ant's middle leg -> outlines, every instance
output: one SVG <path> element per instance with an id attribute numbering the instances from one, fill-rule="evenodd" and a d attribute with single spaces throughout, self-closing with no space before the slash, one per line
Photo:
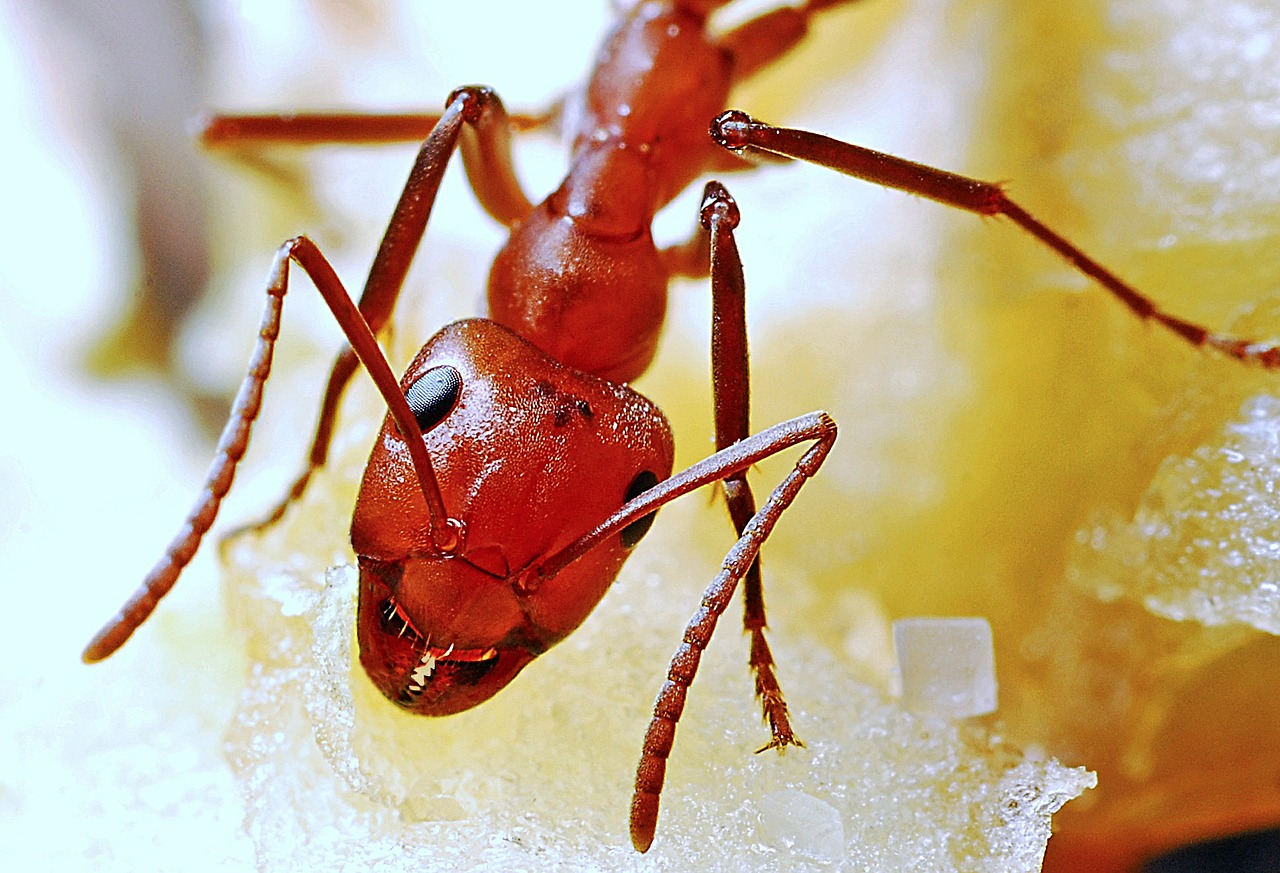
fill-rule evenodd
<path id="1" fill-rule="evenodd" d="M 454 152 L 460 149 L 471 186 L 486 211 L 508 225 L 522 219 L 532 209 L 515 176 L 510 153 L 510 119 L 496 94 L 488 88 L 473 86 L 457 89 L 449 98 L 444 113 L 421 146 L 373 262 L 358 304 L 361 315 L 376 334 L 390 319 L 409 268 L 422 239 L 446 169 Z M 261 530 L 280 519 L 289 505 L 303 494 L 313 473 L 326 463 L 340 399 L 358 364 L 354 352 L 348 347 L 336 359 L 328 378 L 312 443 L 303 469 L 281 501 L 265 518 L 227 534 L 229 539 L 246 530 Z"/>
<path id="2" fill-rule="evenodd" d="M 717 450 L 723 450 L 748 437 L 750 398 L 744 276 L 733 232 L 739 221 L 739 210 L 729 193 L 718 181 L 706 184 L 699 217 L 709 239 L 711 284 L 713 305 L 712 330 L 712 372 Z M 804 744 L 793 733 L 785 700 L 774 669 L 775 663 L 765 635 L 766 617 L 759 558 L 754 559 L 743 580 L 744 629 L 750 637 L 750 665 L 755 681 L 755 691 L 771 733 L 771 740 L 760 750 Z M 740 537 L 757 510 L 754 497 L 744 469 L 722 480 L 731 519 Z"/>

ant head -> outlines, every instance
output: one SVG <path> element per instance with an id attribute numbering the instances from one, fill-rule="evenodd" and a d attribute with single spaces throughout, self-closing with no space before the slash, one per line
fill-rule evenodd
<path id="1" fill-rule="evenodd" d="M 425 345 L 400 382 L 423 432 L 447 513 L 461 524 L 462 542 L 457 549 L 443 554 L 431 543 L 426 506 L 402 437 L 390 418 L 384 424 L 365 472 L 352 525 L 352 541 L 361 569 L 358 629 L 362 665 L 386 697 L 415 712 L 443 715 L 472 707 L 505 686 L 528 662 L 576 628 L 594 607 L 647 527 L 642 518 L 545 580 L 535 572 L 540 561 L 581 538 L 640 492 L 670 475 L 673 453 L 669 426 L 654 405 L 628 388 L 567 368 L 502 326 L 475 319 L 450 325 Z"/>

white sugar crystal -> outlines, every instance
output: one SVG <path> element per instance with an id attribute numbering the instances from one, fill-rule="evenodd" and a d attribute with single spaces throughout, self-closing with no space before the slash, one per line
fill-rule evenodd
<path id="1" fill-rule="evenodd" d="M 901 677 L 903 706 L 912 711 L 956 718 L 964 718 L 993 712 L 997 706 L 997 688 L 991 627 L 986 618 L 912 618 L 894 621 L 893 636 Z"/>
<path id="2" fill-rule="evenodd" d="M 803 858 L 824 863 L 834 863 L 844 857 L 845 832 L 839 811 L 829 803 L 805 792 L 793 789 L 784 789 L 764 796 L 759 800 L 761 838 L 764 843 Z"/>

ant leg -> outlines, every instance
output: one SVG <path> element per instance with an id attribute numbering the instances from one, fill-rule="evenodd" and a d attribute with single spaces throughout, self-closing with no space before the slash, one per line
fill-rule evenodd
<path id="1" fill-rule="evenodd" d="M 497 95 L 487 88 L 473 86 L 459 89 L 450 95 L 444 114 L 421 146 L 373 262 L 359 302 L 359 310 L 375 334 L 388 323 L 410 265 L 420 243 L 451 155 L 461 146 L 465 168 L 479 200 L 493 215 L 517 216 L 532 209 L 515 179 L 510 159 L 508 118 Z M 302 495 L 314 471 L 326 463 L 339 401 L 358 363 L 350 347 L 339 355 L 330 372 L 306 464 L 280 503 L 262 519 L 231 531 L 223 541 L 245 532 L 265 529 L 280 519 L 290 504 Z"/>
<path id="2" fill-rule="evenodd" d="M 668 277 L 679 277 L 693 279 L 703 279 L 709 276 L 711 255 L 710 238 L 699 220 L 692 235 L 684 241 L 660 250 L 658 256 Z"/>
<path id="3" fill-rule="evenodd" d="M 721 571 L 705 590 L 699 608 L 686 627 L 683 638 L 670 663 L 666 679 L 656 699 L 637 772 L 630 816 L 632 841 L 637 850 L 646 852 L 653 839 L 666 766 L 689 688 L 695 678 L 700 659 L 737 586 L 755 563 L 758 552 L 805 482 L 817 472 L 833 445 L 837 435 L 836 423 L 824 412 L 816 412 L 787 421 L 741 440 L 644 491 L 587 534 L 530 568 L 521 584 L 536 587 L 597 546 L 615 536 L 627 526 L 652 513 L 670 501 L 703 486 L 728 479 L 783 450 L 807 442 L 813 442 L 760 509 L 751 516 L 723 561 Z"/>
<path id="4" fill-rule="evenodd" d="M 856 3 L 860 0 L 809 0 L 797 6 L 783 6 L 753 17 L 722 36 L 717 43 L 734 58 L 734 83 L 738 84 L 750 78 L 788 53 L 809 34 L 811 17 L 829 8 Z M 775 155 L 759 152 L 747 154 L 718 151 L 713 149 L 707 159 L 707 170 L 714 172 L 735 172 L 762 164 L 776 164 L 786 160 Z"/>
<path id="5" fill-rule="evenodd" d="M 213 150 L 238 150 L 280 145 L 305 147 L 337 144 L 372 145 L 422 141 L 440 121 L 440 114 L 288 113 L 244 114 L 215 113 L 202 116 L 196 120 L 196 132 L 201 146 Z"/>
<path id="6" fill-rule="evenodd" d="M 725 34 L 718 42 L 731 53 L 735 62 L 734 75 L 736 83 L 743 81 L 789 52 L 808 34 L 812 17 L 830 8 L 853 4 L 861 0 L 808 0 L 800 5 L 780 7 L 752 18 Z"/>
<path id="7" fill-rule="evenodd" d="M 1273 342 L 1261 342 L 1212 331 L 1161 310 L 1153 300 L 1135 289 L 1056 232 L 1040 222 L 1006 195 L 1000 185 L 973 179 L 805 131 L 775 127 L 759 122 L 740 111 L 732 110 L 722 114 L 712 123 L 712 137 L 729 151 L 758 150 L 814 163 L 853 177 L 910 193 L 982 216 L 1005 216 L 1109 292 L 1143 321 L 1153 321 L 1197 347 L 1210 347 L 1236 359 L 1271 369 L 1280 369 L 1280 346 Z"/>
<path id="8" fill-rule="evenodd" d="M 774 427 L 736 443 L 640 495 L 608 521 L 543 565 L 543 573 L 564 564 L 680 494 L 745 471 L 753 464 L 801 441 L 815 441 L 785 479 L 772 491 L 762 508 L 752 515 L 722 563 L 722 569 L 704 592 L 699 608 L 686 627 L 681 642 L 670 663 L 665 681 L 656 699 L 638 765 L 630 816 L 632 843 L 637 850 L 645 852 L 653 841 L 666 766 L 689 688 L 718 621 L 731 600 L 738 583 L 755 564 L 758 553 L 782 513 L 789 506 L 805 482 L 815 474 L 832 447 L 837 434 L 835 423 L 824 413 L 812 413 Z"/>
<path id="9" fill-rule="evenodd" d="M 750 399 L 744 276 L 733 232 L 741 217 L 735 202 L 720 182 L 707 183 L 700 215 L 702 226 L 709 232 L 712 298 L 712 367 L 717 449 L 724 449 L 747 437 L 750 431 L 749 415 Z M 785 701 L 773 667 L 775 663 L 765 635 L 767 624 L 759 559 L 754 560 L 746 573 L 744 585 L 744 630 L 750 637 L 749 664 L 755 680 L 755 691 L 771 733 L 771 741 L 759 750 L 804 744 L 793 733 Z M 739 537 L 757 510 L 745 469 L 724 479 L 723 486 L 731 518 Z"/>
<path id="10" fill-rule="evenodd" d="M 148 618 L 194 556 L 205 534 L 214 522 L 223 499 L 233 483 L 236 469 L 248 446 L 252 428 L 260 410 L 263 390 L 271 369 L 275 343 L 279 335 L 284 297 L 288 290 L 290 260 L 295 261 L 308 274 L 335 316 L 360 360 L 372 376 L 403 433 L 431 515 L 433 542 L 444 552 L 457 547 L 457 524 L 447 518 L 433 471 L 415 417 L 364 316 L 350 298 L 330 264 L 310 240 L 302 236 L 285 243 L 277 252 L 266 291 L 268 299 L 247 371 L 220 438 L 200 496 L 174 540 L 131 597 L 91 641 L 81 657 L 87 664 L 109 657 Z"/>
<path id="11" fill-rule="evenodd" d="M 745 316 L 745 286 L 740 259 L 732 232 L 740 220 L 737 206 L 725 188 L 718 182 L 707 183 L 701 208 L 699 231 L 686 242 L 660 252 L 670 275 L 697 277 L 710 273 L 712 280 L 712 370 L 714 393 L 717 449 L 726 449 L 749 434 L 749 365 Z M 771 732 L 771 741 L 759 750 L 803 744 L 790 727 L 787 706 L 774 670 L 774 660 L 765 636 L 766 621 L 761 572 L 758 560 L 749 568 L 744 587 L 744 630 L 751 636 L 749 664 L 755 679 L 755 690 Z M 756 511 L 753 494 L 743 471 L 725 479 L 722 483 L 732 521 L 739 536 Z"/>
<path id="12" fill-rule="evenodd" d="M 470 186 L 480 204 L 490 216 L 508 229 L 525 219 L 533 211 L 533 205 L 523 190 L 515 174 L 512 155 L 511 134 L 514 126 L 504 107 L 493 92 L 483 89 L 493 97 L 484 111 L 476 113 L 464 130 L 460 144 L 462 160 Z M 472 89 L 463 88 L 455 91 L 453 96 Z"/>
<path id="13" fill-rule="evenodd" d="M 302 496 L 313 474 L 326 463 L 340 401 L 346 386 L 358 366 L 358 360 L 350 348 L 344 348 L 339 354 L 331 368 L 322 399 L 315 431 L 308 455 L 302 472 L 297 475 L 283 498 L 263 517 L 255 521 L 236 526 L 221 536 L 220 545 L 224 552 L 230 542 L 245 533 L 262 531 L 272 526 L 281 519 L 289 507 Z"/>
<path id="14" fill-rule="evenodd" d="M 227 115 L 220 114 L 203 117 L 199 123 L 200 144 L 211 149 L 258 147 L 269 145 L 311 146 L 334 144 L 370 145 L 422 141 L 439 125 L 444 116 L 437 114 L 285 113 L 277 114 Z M 546 127 L 559 118 L 559 107 L 539 115 L 509 115 L 498 99 L 486 88 L 474 86 L 453 92 L 448 103 L 461 92 L 482 91 L 492 94 L 492 105 L 474 118 L 470 119 L 460 147 L 470 183 L 484 209 L 507 228 L 525 217 L 532 208 L 515 178 L 511 160 L 510 134 Z"/>
<path id="15" fill-rule="evenodd" d="M 306 147 L 324 145 L 372 145 L 421 142 L 441 120 L 441 114 L 399 113 L 307 113 L 246 114 L 208 114 L 197 120 L 197 134 L 202 146 L 211 149 L 241 149 L 280 145 Z M 558 113 L 554 110 L 541 114 L 515 114 L 507 117 L 511 128 L 518 132 L 532 131 L 549 125 L 556 119 Z"/>

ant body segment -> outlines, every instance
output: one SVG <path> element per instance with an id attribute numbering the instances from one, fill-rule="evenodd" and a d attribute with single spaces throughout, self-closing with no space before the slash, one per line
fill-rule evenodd
<path id="1" fill-rule="evenodd" d="M 743 583 L 751 668 L 774 748 L 797 744 L 765 636 L 765 610 L 757 554 L 779 518 L 831 451 L 836 424 L 820 411 L 750 434 L 744 281 L 733 232 L 740 218 L 734 201 L 718 182 L 706 185 L 699 232 L 687 243 L 660 251 L 649 234 L 654 214 L 699 176 L 745 166 L 736 153 L 769 153 L 808 161 L 983 215 L 1005 215 L 1134 310 L 1194 343 L 1270 367 L 1280 366 L 1280 349 L 1216 333 L 1169 315 L 988 184 L 799 131 L 769 127 L 725 108 L 730 87 L 789 51 L 818 12 L 852 0 L 817 0 L 763 14 L 718 37 L 707 31 L 707 16 L 730 0 L 640 2 L 617 24 L 600 52 L 571 132 L 570 169 L 562 185 L 538 206 L 526 197 L 512 171 L 509 132 L 546 123 L 545 117 L 508 116 L 494 92 L 473 86 L 453 92 L 442 116 L 222 116 L 209 121 L 205 142 L 377 142 L 426 136 L 356 304 L 316 245 L 302 236 L 282 245 L 272 266 L 259 339 L 200 498 L 178 536 L 132 598 L 85 649 L 86 662 L 108 657 L 148 617 L 193 555 L 228 491 L 261 402 L 293 263 L 312 279 L 350 342 L 331 370 L 306 467 L 283 502 L 262 524 L 274 522 L 326 460 L 341 393 L 359 364 L 369 372 L 389 410 L 364 474 L 350 532 L 360 574 L 357 632 L 362 666 L 382 694 L 406 711 L 442 716 L 470 709 L 502 689 L 534 658 L 576 629 L 594 608 L 662 505 L 703 485 L 722 482 L 738 537 L 673 658 L 645 738 L 632 805 L 631 841 L 642 852 L 652 843 L 667 757 L 700 656 L 739 583 Z M 511 231 L 490 272 L 487 317 L 449 324 L 428 341 L 398 381 L 378 345 L 426 227 L 447 163 L 459 150 L 472 188 L 485 211 Z M 658 408 L 625 385 L 645 371 L 654 355 L 665 314 L 668 281 L 675 275 L 710 276 L 713 305 L 712 355 L 717 452 L 674 476 L 671 431 Z M 799 462 L 758 508 L 744 474 L 754 463 L 796 445 L 807 445 Z"/>

